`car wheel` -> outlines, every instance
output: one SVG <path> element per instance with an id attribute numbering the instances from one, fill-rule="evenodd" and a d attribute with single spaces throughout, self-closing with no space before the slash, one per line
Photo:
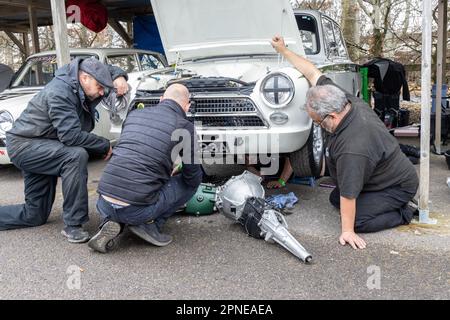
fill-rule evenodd
<path id="1" fill-rule="evenodd" d="M 305 145 L 301 149 L 291 153 L 289 156 L 290 161 L 294 171 L 295 175 L 301 177 L 319 177 L 321 172 L 323 163 L 324 147 L 324 135 L 321 127 L 313 125 L 310 131 L 308 139 Z"/>

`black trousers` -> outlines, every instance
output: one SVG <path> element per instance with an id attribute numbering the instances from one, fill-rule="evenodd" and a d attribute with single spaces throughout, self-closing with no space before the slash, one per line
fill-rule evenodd
<path id="1" fill-rule="evenodd" d="M 413 212 L 406 204 L 413 199 L 417 191 L 417 187 L 403 188 L 399 186 L 385 189 L 385 190 L 374 192 L 361 192 L 356 201 L 355 233 L 364 233 L 375 232 L 395 227 L 400 225 L 409 224 L 413 216 Z M 340 193 L 337 187 L 330 193 L 330 201 L 333 206 L 340 209 Z"/>
<path id="2" fill-rule="evenodd" d="M 15 166 L 22 170 L 24 179 L 25 203 L 18 205 L 12 205 L 0 207 L 0 230 L 37 226 L 46 223 L 55 199 L 55 193 L 58 176 L 62 181 L 62 191 L 64 199 L 63 206 L 63 218 L 65 225 L 78 225 L 86 223 L 88 219 L 87 165 L 89 156 L 85 149 L 80 147 L 69 147 L 56 140 L 44 139 L 28 139 L 22 141 L 18 147 L 15 142 L 11 142 L 11 149 L 21 150 L 13 153 L 11 160 Z M 8 152 L 10 145 L 8 141 Z"/>

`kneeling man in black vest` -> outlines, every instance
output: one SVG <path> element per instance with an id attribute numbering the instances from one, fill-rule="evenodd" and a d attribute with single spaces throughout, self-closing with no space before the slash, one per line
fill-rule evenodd
<path id="1" fill-rule="evenodd" d="M 104 254 L 114 246 L 115 240 L 122 230 L 124 225 L 128 225 L 130 231 L 139 237 L 156 246 L 166 246 L 173 240 L 170 235 L 162 233 L 162 228 L 167 219 L 193 196 L 202 180 L 202 170 L 196 155 L 195 145 L 197 141 L 194 126 L 185 116 L 190 107 L 189 90 L 181 84 L 174 84 L 168 87 L 157 106 L 131 111 L 124 123 L 120 139 L 113 151 L 113 154 L 101 177 L 98 188 L 99 198 L 97 204 L 97 209 L 103 219 L 99 231 L 88 243 L 89 247 Z M 177 175 L 172 175 L 175 157 L 182 153 L 182 173 Z"/>

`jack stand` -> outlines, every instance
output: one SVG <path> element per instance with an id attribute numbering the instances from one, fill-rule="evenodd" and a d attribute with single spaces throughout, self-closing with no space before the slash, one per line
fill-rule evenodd
<path id="1" fill-rule="evenodd" d="M 304 185 L 308 185 L 311 187 L 315 187 L 316 183 L 315 178 L 313 177 L 292 177 L 288 182 L 290 183 Z"/>

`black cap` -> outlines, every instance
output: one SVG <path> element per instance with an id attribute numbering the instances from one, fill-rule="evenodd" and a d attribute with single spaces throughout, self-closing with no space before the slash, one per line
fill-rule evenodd
<path id="1" fill-rule="evenodd" d="M 110 73 L 106 65 L 101 62 L 95 58 L 91 57 L 83 60 L 79 65 L 79 69 L 87 73 L 97 80 L 97 82 L 105 88 L 109 88 L 113 89 L 114 87 L 113 81 Z"/>

